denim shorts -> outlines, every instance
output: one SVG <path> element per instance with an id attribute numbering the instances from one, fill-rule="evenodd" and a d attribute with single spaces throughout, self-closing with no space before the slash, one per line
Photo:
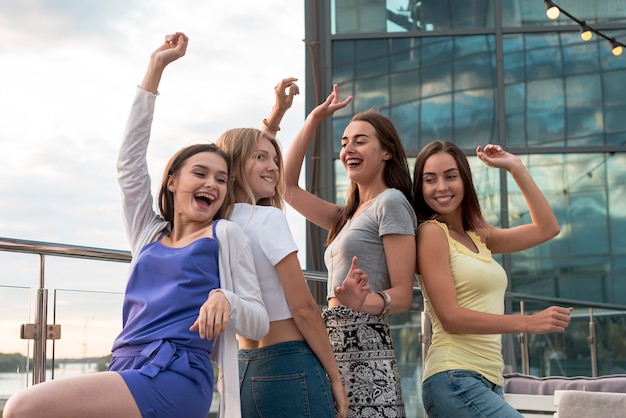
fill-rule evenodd
<path id="1" fill-rule="evenodd" d="M 431 376 L 422 383 L 422 397 L 424 407 L 429 418 L 447 418 L 451 417 L 460 418 L 494 417 L 503 418 L 519 418 L 523 416 L 506 402 L 503 397 L 502 387 L 492 383 L 477 372 L 457 369 L 441 372 Z"/>
<path id="2" fill-rule="evenodd" d="M 257 349 L 239 350 L 239 369 L 242 416 L 247 418 L 262 417 L 318 418 L 335 417 L 334 403 L 327 374 L 316 356 L 305 341 L 290 341 Z"/>

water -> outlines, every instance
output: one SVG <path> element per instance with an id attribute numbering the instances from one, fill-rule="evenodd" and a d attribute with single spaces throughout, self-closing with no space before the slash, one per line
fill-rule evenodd
<path id="1" fill-rule="evenodd" d="M 0 373 L 0 400 L 5 400 L 14 393 L 21 389 L 31 385 L 32 381 L 32 373 L 14 372 L 16 373 Z M 63 364 L 56 368 L 54 372 L 54 379 L 61 379 L 65 377 L 76 376 L 97 371 L 96 370 L 96 363 L 92 362 L 93 363 L 69 363 Z M 46 376 L 46 380 L 52 380 L 52 371 L 47 371 Z"/>

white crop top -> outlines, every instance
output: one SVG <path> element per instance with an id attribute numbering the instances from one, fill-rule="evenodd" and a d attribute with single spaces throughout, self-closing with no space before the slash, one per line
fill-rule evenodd
<path id="1" fill-rule="evenodd" d="M 280 209 L 270 206 L 261 206 L 244 203 L 236 203 L 234 209 L 231 220 L 239 225 L 247 235 L 251 244 L 255 266 L 261 290 L 264 303 L 271 321 L 287 319 L 292 317 L 284 293 L 280 279 L 274 266 L 288 255 L 299 250 L 293 238 L 285 215 Z"/>

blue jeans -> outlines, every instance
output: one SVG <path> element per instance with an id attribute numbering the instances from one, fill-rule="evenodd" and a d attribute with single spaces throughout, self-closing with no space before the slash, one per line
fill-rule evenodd
<path id="1" fill-rule="evenodd" d="M 314 418 L 335 417 L 334 403 L 327 374 L 316 356 L 305 341 L 292 341 L 250 350 L 239 350 L 239 369 L 242 416 L 248 418 L 262 417 L 291 418 Z"/>
<path id="2" fill-rule="evenodd" d="M 462 370 L 458 369 L 441 372 L 431 376 L 422 383 L 422 396 L 424 407 L 429 418 L 475 418 L 479 417 L 518 418 L 523 416 L 504 400 L 501 386 L 495 385 L 476 372 L 469 370 Z"/>

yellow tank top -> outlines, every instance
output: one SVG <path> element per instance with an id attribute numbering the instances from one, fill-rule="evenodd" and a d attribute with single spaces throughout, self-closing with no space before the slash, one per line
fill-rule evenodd
<path id="1" fill-rule="evenodd" d="M 424 288 L 422 278 L 418 275 L 418 280 L 424 296 L 426 311 L 432 321 L 432 342 L 427 355 L 423 379 L 443 371 L 458 369 L 477 371 L 494 384 L 502 385 L 504 364 L 502 353 L 502 338 L 500 334 L 491 334 L 485 335 L 449 333 L 444 330 L 431 305 Z M 492 257 L 491 252 L 473 231 L 467 231 L 479 252 L 475 253 L 451 237 L 446 224 L 436 221 L 427 221 L 435 223 L 443 229 L 449 242 L 450 265 L 459 305 L 472 310 L 496 314 L 504 314 L 504 298 L 507 285 L 506 271 Z"/>

